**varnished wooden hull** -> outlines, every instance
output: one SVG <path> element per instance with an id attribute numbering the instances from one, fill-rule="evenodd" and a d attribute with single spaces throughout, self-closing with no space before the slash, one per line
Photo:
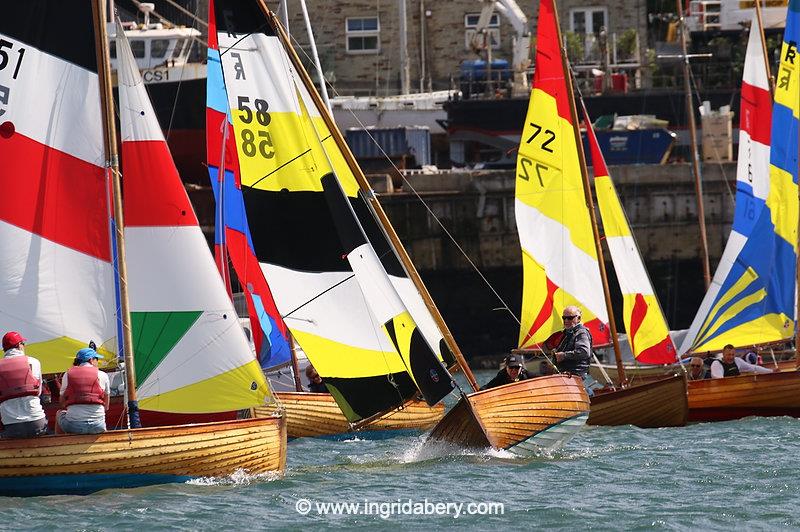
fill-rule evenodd
<path id="1" fill-rule="evenodd" d="M 287 421 L 287 433 L 289 438 L 308 437 L 332 437 L 353 434 L 346 419 L 330 394 L 305 392 L 280 392 L 275 394 L 283 404 Z M 430 408 L 424 401 L 409 401 L 402 409 L 376 420 L 361 429 L 358 434 L 374 437 L 387 437 L 401 431 L 420 432 L 430 429 L 434 425 L 444 416 L 444 408 L 441 404 Z M 260 410 L 256 409 L 257 415 L 261 414 Z"/>
<path id="2" fill-rule="evenodd" d="M 596 395 L 591 398 L 591 409 L 587 424 L 604 426 L 633 425 L 643 428 L 672 427 L 685 426 L 688 419 L 688 408 L 686 379 L 682 374 L 628 388 Z"/>
<path id="3" fill-rule="evenodd" d="M 533 454 L 544 448 L 555 448 L 562 444 L 585 424 L 589 411 L 589 399 L 582 383 L 578 378 L 559 375 L 552 375 L 522 381 L 466 395 L 432 430 L 429 441 L 449 443 L 468 448 L 485 448 L 489 447 L 508 450 L 516 454 L 525 455 Z"/>
<path id="4" fill-rule="evenodd" d="M 787 416 L 800 417 L 800 371 L 783 371 L 778 373 L 746 375 L 716 379 L 707 379 L 699 381 L 690 381 L 688 387 L 689 421 L 717 421 L 737 419 L 749 416 Z"/>
<path id="5" fill-rule="evenodd" d="M 651 382 L 671 376 L 681 371 L 680 365 L 676 364 L 662 365 L 635 364 L 637 365 L 624 365 L 626 377 L 630 383 L 636 385 L 647 382 Z M 604 364 L 602 367 L 615 386 L 619 386 L 618 372 L 615 365 Z M 605 376 L 599 367 L 595 364 L 590 364 L 589 373 L 597 382 L 604 384 L 607 382 Z"/>
<path id="6" fill-rule="evenodd" d="M 20 496 L 54 494 L 84 494 L 108 488 L 122 488 L 185 481 L 193 478 L 226 476 L 243 469 L 251 474 L 271 473 L 283 474 L 286 458 L 286 440 L 285 419 L 280 416 L 190 425 L 111 431 L 96 435 L 62 435 L 16 440 L 0 440 L 0 496 Z"/>

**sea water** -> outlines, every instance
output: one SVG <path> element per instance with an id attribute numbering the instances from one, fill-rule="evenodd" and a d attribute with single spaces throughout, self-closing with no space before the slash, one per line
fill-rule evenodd
<path id="1" fill-rule="evenodd" d="M 561 449 L 525 459 L 493 450 L 470 452 L 454 448 L 430 448 L 419 435 L 369 441 L 356 436 L 342 441 L 299 439 L 289 443 L 286 475 L 282 478 L 236 474 L 228 478 L 195 480 L 191 483 L 102 492 L 86 497 L 58 496 L 27 498 L 0 498 L 0 530 L 186 530 L 335 529 L 339 528 L 388 529 L 403 527 L 459 527 L 497 531 L 508 528 L 577 529 L 764 529 L 800 528 L 800 513 L 797 509 L 800 490 L 800 420 L 788 418 L 749 418 L 737 421 L 695 424 L 683 428 L 643 429 L 632 427 L 586 427 Z"/>

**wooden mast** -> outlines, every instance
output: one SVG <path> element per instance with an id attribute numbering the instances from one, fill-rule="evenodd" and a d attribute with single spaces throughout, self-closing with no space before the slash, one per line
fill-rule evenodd
<path id="1" fill-rule="evenodd" d="M 301 392 L 303 391 L 302 387 L 301 378 L 299 371 L 299 366 L 296 354 L 293 334 L 289 333 L 289 337 L 288 337 L 290 349 L 291 358 L 292 370 L 295 386 L 296 391 Z"/>
<path id="2" fill-rule="evenodd" d="M 758 29 L 760 36 L 765 69 L 767 76 L 771 98 L 774 98 L 774 81 L 771 75 L 771 71 L 769 63 L 767 46 L 766 45 L 766 39 L 763 26 L 763 22 L 760 5 L 761 0 L 754 0 Z"/>
<path id="3" fill-rule="evenodd" d="M 263 13 L 272 23 L 277 35 L 281 41 L 298 74 L 301 78 L 331 134 L 332 138 L 340 149 L 344 158 L 354 175 L 364 196 L 373 210 L 395 252 L 418 291 L 435 322 L 439 328 L 448 347 L 454 355 L 459 365 L 463 371 L 474 392 L 479 390 L 478 384 L 465 359 L 420 277 L 365 177 L 340 132 L 327 108 L 322 101 L 283 29 L 278 22 L 274 14 L 268 9 L 263 0 L 257 0 Z"/>
<path id="4" fill-rule="evenodd" d="M 112 194 L 115 234 L 117 253 L 117 266 L 119 285 L 120 307 L 122 327 L 129 423 L 131 428 L 141 427 L 136 392 L 136 384 L 128 293 L 126 259 L 124 240 L 124 226 L 116 128 L 115 128 L 108 39 L 105 18 L 105 0 L 93 0 L 92 5 L 96 52 L 104 136 L 104 148 L 106 156 L 106 171 L 111 173 Z M 117 31 L 122 31 L 122 27 L 117 27 Z"/>
<path id="5" fill-rule="evenodd" d="M 609 324 L 615 356 L 619 381 L 621 386 L 626 386 L 627 382 L 621 356 L 617 332 L 604 261 L 604 257 L 599 234 L 584 150 L 579 128 L 579 123 L 574 96 L 571 71 L 562 40 L 556 0 L 553 0 L 553 8 L 556 25 L 556 29 L 567 91 L 568 99 L 573 126 L 573 131 L 581 170 L 585 199 L 589 212 L 606 306 L 608 311 Z"/>
<path id="6" fill-rule="evenodd" d="M 711 282 L 711 276 L 704 210 L 702 185 L 696 134 L 696 124 L 690 82 L 690 69 L 685 30 L 685 21 L 682 4 L 683 0 L 676 0 L 677 10 L 680 22 L 680 38 L 682 53 L 682 61 L 686 104 L 691 146 L 692 165 L 695 184 L 696 201 L 702 258 L 702 264 L 705 287 L 707 291 Z"/>

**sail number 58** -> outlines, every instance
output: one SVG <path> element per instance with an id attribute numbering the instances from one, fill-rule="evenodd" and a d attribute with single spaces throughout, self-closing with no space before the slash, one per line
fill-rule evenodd
<path id="1" fill-rule="evenodd" d="M 238 96 L 238 102 L 239 118 L 245 124 L 252 124 L 252 128 L 243 128 L 241 132 L 241 148 L 245 156 L 250 157 L 255 157 L 258 152 L 263 158 L 271 159 L 275 154 L 273 147 L 273 143 L 269 132 L 263 129 L 271 123 L 271 117 L 268 112 L 269 106 L 267 101 L 262 99 L 255 99 L 252 108 L 250 106 L 250 97 L 244 96 Z"/>

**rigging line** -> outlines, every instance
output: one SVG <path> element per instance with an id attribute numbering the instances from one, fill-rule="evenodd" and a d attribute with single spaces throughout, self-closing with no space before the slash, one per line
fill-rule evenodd
<path id="1" fill-rule="evenodd" d="M 267 174 L 257 180 L 248 186 L 253 189 L 257 184 L 285 167 L 296 160 L 305 155 L 311 152 L 311 148 L 308 149 L 299 154 L 273 170 Z"/>
<path id="2" fill-rule="evenodd" d="M 355 277 L 355 273 L 338 282 L 321 292 L 312 298 L 304 302 L 289 312 L 281 316 L 284 320 L 289 317 L 294 313 L 311 303 L 328 292 Z"/>
<path id="3" fill-rule="evenodd" d="M 718 150 L 715 145 L 715 152 L 717 156 L 717 161 L 715 161 L 721 172 L 731 204 L 735 205 L 735 193 L 732 189 L 724 167 L 720 158 Z M 698 101 L 702 101 L 696 78 L 692 69 L 690 67 L 689 71 L 690 83 L 693 88 Z M 702 128 L 702 120 L 701 122 L 701 130 Z"/>
<path id="4" fill-rule="evenodd" d="M 521 325 L 521 320 L 510 308 L 506 302 L 450 232 L 436 215 L 432 209 L 406 177 L 395 164 L 363 123 L 352 109 L 347 109 L 359 125 L 359 126 L 369 137 L 393 168 L 401 177 L 403 181 L 409 188 L 417 199 L 421 202 L 430 216 L 432 216 L 439 226 L 486 285 L 502 305 L 502 309 L 508 312 L 517 324 Z M 292 36 L 292 39 L 308 60 L 311 60 L 307 53 L 300 47 L 298 42 Z M 340 96 L 335 87 L 329 83 L 330 86 L 335 96 Z"/>
<path id="5" fill-rule="evenodd" d="M 185 71 L 189 61 L 183 61 L 185 62 L 181 65 L 180 78 L 177 85 L 171 111 L 170 119 L 165 140 L 168 142 L 171 134 L 174 119 L 177 108 L 177 101 L 180 94 Z M 192 48 L 194 45 L 194 39 L 190 43 L 188 52 L 186 57 L 187 59 L 191 56 Z M 196 20 L 199 20 L 195 12 L 191 29 L 196 29 L 194 24 Z M 198 3 L 197 9 L 198 11 L 200 7 Z M 209 46 L 205 43 L 207 48 Z"/>
<path id="6" fill-rule="evenodd" d="M 169 25 L 176 28 L 183 26 L 174 23 L 156 11 L 152 9 L 151 13 L 157 17 L 160 21 Z M 188 10 L 184 10 L 190 17 L 204 25 L 207 28 L 208 24 L 198 17 L 196 14 L 192 15 Z M 190 36 L 189 38 L 194 41 L 196 41 L 207 47 L 208 47 L 208 42 L 201 39 L 195 36 Z M 141 3 L 137 0 L 131 0 L 137 8 L 141 9 Z M 172 4 L 176 7 L 180 7 L 178 4 Z M 171 0 L 163 0 L 167 2 L 171 2 Z"/>
<path id="7" fill-rule="evenodd" d="M 260 26 L 258 26 L 255 30 L 244 35 L 236 41 L 230 46 L 226 48 L 224 52 L 220 50 L 220 57 L 221 57 L 233 49 L 241 42 L 245 39 L 257 33 L 261 32 L 260 30 L 264 29 L 264 28 L 268 27 L 268 23 L 266 22 Z"/>

